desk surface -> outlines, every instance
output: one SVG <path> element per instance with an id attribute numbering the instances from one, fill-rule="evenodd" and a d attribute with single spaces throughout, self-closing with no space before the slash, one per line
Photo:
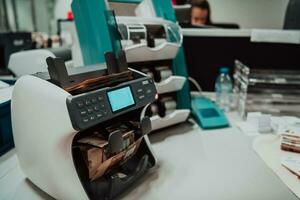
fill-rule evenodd
<path id="1" fill-rule="evenodd" d="M 243 199 L 244 200 L 295 200 L 297 199 L 290 191 L 280 180 L 263 162 L 252 150 L 252 142 L 253 138 L 246 136 L 234 127 L 234 117 L 229 117 L 233 123 L 233 128 L 222 129 L 210 131 L 204 131 L 188 123 L 179 125 L 153 134 L 149 137 L 153 144 L 153 148 L 158 160 L 157 169 L 150 172 L 145 176 L 129 191 L 123 195 L 123 199 L 152 199 L 186 199 L 225 200 Z M 46 195 L 31 184 L 20 171 L 14 151 L 13 150 L 0 159 L 0 199 L 52 199 Z"/>

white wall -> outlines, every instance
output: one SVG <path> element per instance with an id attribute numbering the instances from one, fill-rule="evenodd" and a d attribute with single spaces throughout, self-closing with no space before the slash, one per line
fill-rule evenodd
<path id="1" fill-rule="evenodd" d="M 288 0 L 209 0 L 212 8 L 212 20 L 215 22 L 234 22 L 239 24 L 243 28 L 269 28 L 280 29 L 283 27 L 283 23 Z M 72 0 L 58 0 L 55 9 L 55 18 L 66 18 L 67 11 L 71 10 L 70 3 L 71 5 Z"/>
<path id="2" fill-rule="evenodd" d="M 47 8 L 47 0 L 35 0 L 36 14 L 37 18 L 36 19 L 37 26 L 37 30 L 42 32 L 49 33 L 51 34 L 49 28 L 49 23 L 53 22 L 51 17 L 52 17 Z M 53 35 L 53 32 L 52 33 Z"/>
<path id="3" fill-rule="evenodd" d="M 19 30 L 24 31 L 31 31 L 33 30 L 33 26 L 32 17 L 30 1 L 28 0 L 18 0 L 17 2 L 16 0 L 16 5 L 17 9 L 18 17 Z"/>
<path id="4" fill-rule="evenodd" d="M 71 4 L 72 0 L 57 0 L 56 6 L 55 7 L 54 14 L 56 19 L 65 19 L 67 16 L 67 12 L 71 10 Z"/>
<path id="5" fill-rule="evenodd" d="M 12 31 L 16 31 L 16 29 L 14 17 L 12 10 L 13 10 L 12 1 L 10 1 L 6 0 L 6 4 L 8 11 L 7 16 L 8 14 L 8 19 L 9 27 L 10 27 Z"/>
<path id="6" fill-rule="evenodd" d="M 209 0 L 211 5 L 212 13 L 212 18 L 213 22 L 234 22 L 238 24 L 243 28 L 265 28 L 282 29 L 283 25 L 286 8 L 287 8 L 288 0 Z"/>

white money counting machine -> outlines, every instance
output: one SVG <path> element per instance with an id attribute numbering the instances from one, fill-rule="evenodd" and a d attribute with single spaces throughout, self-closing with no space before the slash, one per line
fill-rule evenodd
<path id="1" fill-rule="evenodd" d="M 151 168 L 155 165 L 156 161 L 151 151 L 149 142 L 146 134 L 151 131 L 151 122 L 149 118 L 140 115 L 146 106 L 155 100 L 156 90 L 153 80 L 141 72 L 128 68 L 124 52 L 116 57 L 114 53 L 105 53 L 107 69 L 99 69 L 100 66 L 82 67 L 67 71 L 64 61 L 59 58 L 47 58 L 48 70 L 49 72 L 23 76 L 17 81 L 13 92 L 12 103 L 12 119 L 14 139 L 19 162 L 22 170 L 31 182 L 56 199 L 70 199 L 74 200 L 93 199 L 113 199 L 122 193 Z"/>
<path id="2" fill-rule="evenodd" d="M 179 108 L 177 93 L 182 90 L 186 81 L 186 77 L 175 75 L 173 66 L 174 62 L 182 43 L 182 36 L 180 28 L 176 23 L 166 20 L 154 17 L 153 18 L 131 17 L 118 16 L 116 18 L 121 38 L 122 47 L 126 53 L 126 57 L 128 61 L 128 65 L 133 68 L 140 70 L 150 76 L 154 79 L 157 91 L 159 95 L 158 100 L 153 103 L 146 112 L 148 116 L 151 116 L 152 126 L 153 130 L 156 130 L 177 124 L 186 121 L 190 113 L 190 109 Z"/>

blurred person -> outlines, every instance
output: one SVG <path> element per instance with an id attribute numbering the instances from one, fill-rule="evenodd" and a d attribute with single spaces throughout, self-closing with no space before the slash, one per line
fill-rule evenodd
<path id="1" fill-rule="evenodd" d="M 206 25 L 210 25 L 212 24 L 211 19 L 211 11 L 209 3 L 207 0 L 192 0 L 190 1 L 191 7 L 191 24 L 197 26 Z"/>

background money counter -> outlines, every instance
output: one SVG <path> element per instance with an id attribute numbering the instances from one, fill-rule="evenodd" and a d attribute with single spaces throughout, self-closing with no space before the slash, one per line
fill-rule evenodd
<path id="1" fill-rule="evenodd" d="M 63 60 L 56 58 L 47 58 L 49 73 L 42 73 L 24 76 L 18 80 L 13 91 L 12 106 L 12 120 L 15 143 L 20 165 L 27 177 L 36 185 L 56 199 L 110 199 L 121 193 L 150 168 L 155 165 L 155 159 L 152 153 L 147 139 L 144 135 L 151 131 L 151 123 L 149 118 L 141 116 L 142 111 L 145 106 L 155 100 L 156 91 L 153 81 L 143 73 L 127 68 L 126 58 L 117 65 L 109 65 L 109 59 L 115 59 L 113 53 L 107 53 L 108 67 L 104 70 L 100 65 L 87 68 L 79 68 L 74 71 L 67 72 Z"/>

